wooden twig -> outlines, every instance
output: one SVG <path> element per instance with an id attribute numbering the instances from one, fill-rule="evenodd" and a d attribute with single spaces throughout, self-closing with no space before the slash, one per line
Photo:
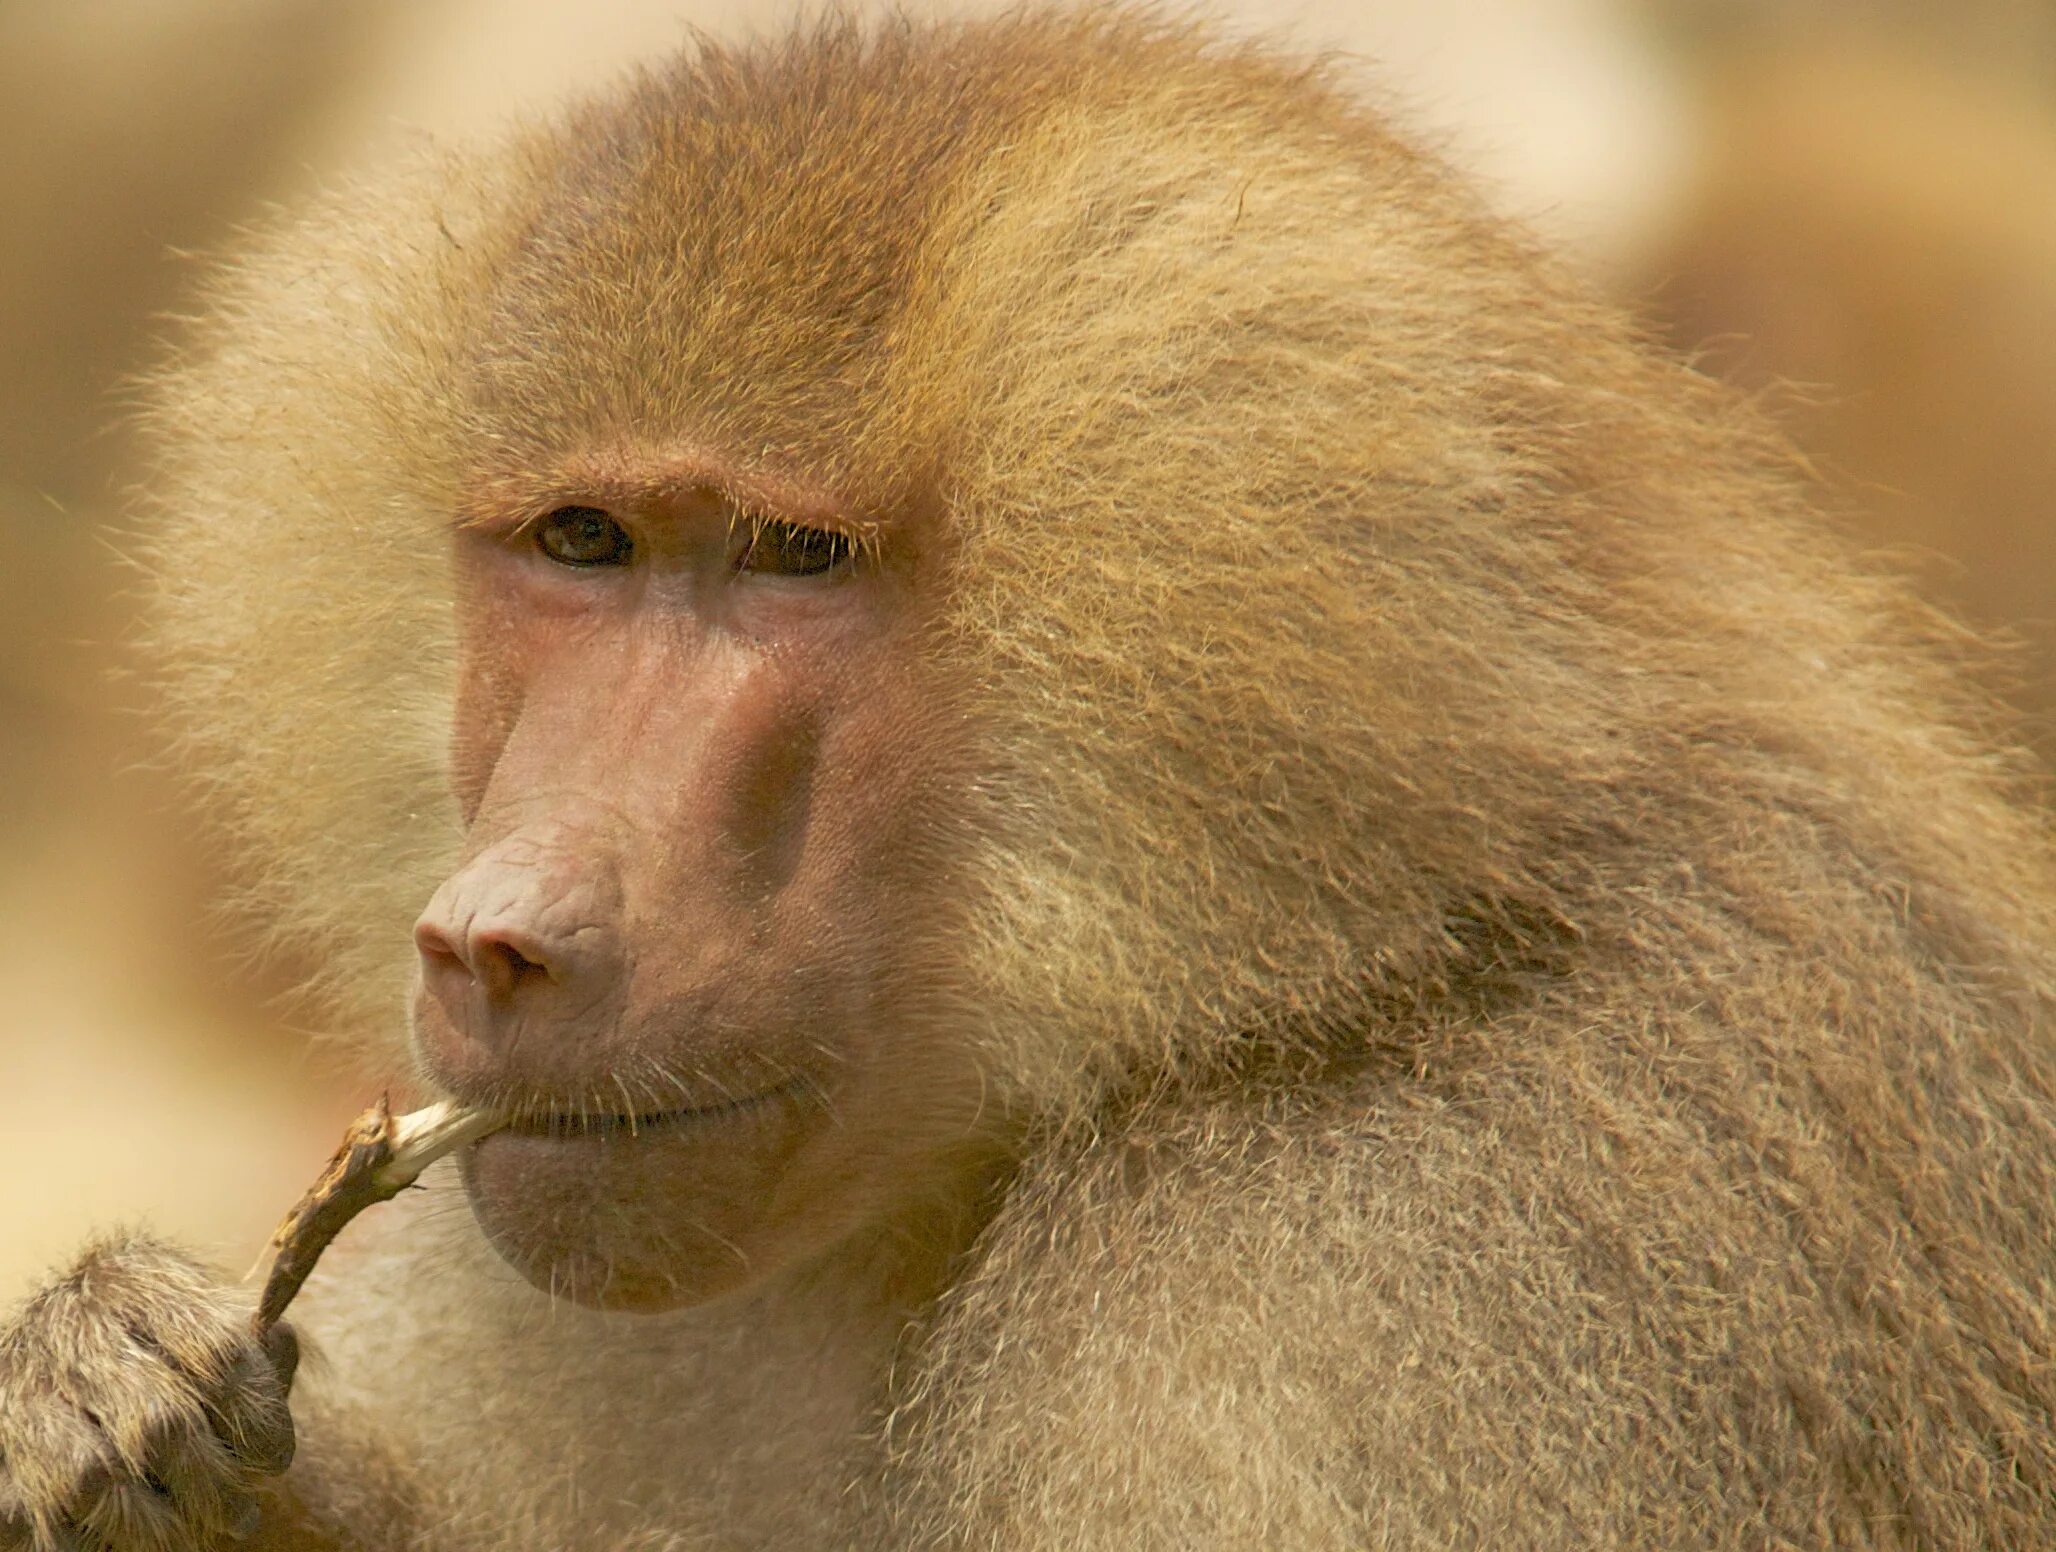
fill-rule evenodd
<path id="1" fill-rule="evenodd" d="M 433 1161 L 505 1124 L 498 1116 L 445 1101 L 394 1119 L 384 1097 L 354 1120 L 324 1172 L 279 1225 L 267 1248 L 272 1262 L 254 1318 L 259 1332 L 277 1323 L 325 1249 L 361 1210 L 405 1191 Z"/>

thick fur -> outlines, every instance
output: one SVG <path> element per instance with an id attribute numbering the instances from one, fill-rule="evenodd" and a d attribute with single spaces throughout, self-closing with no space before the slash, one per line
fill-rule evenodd
<path id="1" fill-rule="evenodd" d="M 183 1547 L 189 1534 L 249 1533 L 260 1521 L 256 1479 L 283 1471 L 294 1453 L 286 1396 L 298 1361 L 297 1336 L 286 1324 L 254 1332 L 245 1299 L 219 1285 L 186 1258 L 147 1240 L 118 1238 L 90 1247 L 76 1265 L 30 1300 L 0 1331 L 0 1545 L 9 1549 L 52 1546 Z"/>
<path id="2" fill-rule="evenodd" d="M 842 1246 L 807 1285 L 644 1320 L 551 1307 L 494 1266 L 452 1198 L 391 1226 L 305 1317 L 330 1369 L 303 1388 L 302 1494 L 373 1546 L 1363 1547 L 2032 1546 L 2056 1539 L 2056 1124 L 2050 859 L 2041 816 L 1950 663 L 1957 636 L 1816 527 L 1782 442 L 1733 396 L 1658 354 L 1318 70 L 1132 14 L 1091 11 L 941 27 L 825 25 L 761 47 L 708 48 L 496 153 L 446 160 L 284 222 L 227 273 L 157 399 L 159 634 L 193 758 L 268 878 L 260 908 L 329 965 L 336 1019 L 397 1059 L 410 923 L 456 845 L 444 770 L 452 640 L 445 533 L 486 488 L 588 450 L 686 434 L 834 489 L 861 511 L 939 511 L 954 580 L 926 642 L 976 690 L 986 821 L 963 837 L 962 1029 L 985 1059 L 1013 1161 L 937 1295 L 895 1303 Z M 372 1435 L 411 1470 L 358 1469 L 347 1439 Z"/>

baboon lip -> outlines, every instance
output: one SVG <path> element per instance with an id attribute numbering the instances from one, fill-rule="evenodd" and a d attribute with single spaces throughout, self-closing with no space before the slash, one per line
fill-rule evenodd
<path id="1" fill-rule="evenodd" d="M 690 1105 L 658 1110 L 607 1112 L 593 1109 L 559 1110 L 537 1109 L 515 1116 L 504 1130 L 509 1133 L 530 1137 L 567 1140 L 600 1137 L 634 1137 L 641 1133 L 704 1122 L 761 1108 L 798 1090 L 803 1080 L 793 1079 L 752 1094 L 701 1105 Z"/>

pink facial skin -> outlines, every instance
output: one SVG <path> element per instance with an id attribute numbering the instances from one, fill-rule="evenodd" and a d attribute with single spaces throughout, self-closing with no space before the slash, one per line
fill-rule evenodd
<path id="1" fill-rule="evenodd" d="M 885 1215 L 977 1125 L 978 1087 L 913 964 L 933 963 L 947 937 L 950 813 L 962 783 L 964 722 L 922 649 L 914 599 L 925 563 L 917 531 L 873 525 L 863 534 L 826 497 L 780 488 L 796 518 L 747 509 L 717 467 L 642 464 L 465 524 L 456 539 L 461 658 L 452 768 L 469 836 L 466 856 L 420 917 L 416 1049 L 431 1080 L 464 1100 L 508 1109 L 517 1123 L 469 1151 L 462 1170 L 475 1212 L 496 1249 L 540 1286 L 607 1308 L 670 1308 L 740 1287 Z"/>

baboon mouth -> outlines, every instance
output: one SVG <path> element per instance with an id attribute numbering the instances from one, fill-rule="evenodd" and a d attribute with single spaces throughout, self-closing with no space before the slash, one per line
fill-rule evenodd
<path id="1" fill-rule="evenodd" d="M 521 1135 L 554 1139 L 630 1136 L 698 1123 L 760 1109 L 799 1090 L 802 1080 L 795 1079 L 749 1095 L 705 1104 L 635 1111 L 606 1112 L 592 1109 L 532 1112 L 512 1119 L 504 1130 Z"/>

